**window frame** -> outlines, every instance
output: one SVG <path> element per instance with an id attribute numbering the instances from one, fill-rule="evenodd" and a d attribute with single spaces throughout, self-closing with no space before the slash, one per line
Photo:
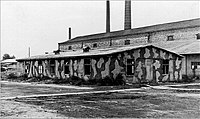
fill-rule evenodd
<path id="1" fill-rule="evenodd" d="M 91 75 L 91 59 L 90 58 L 86 58 L 85 60 L 84 58 L 84 74 L 87 75 Z M 89 67 L 89 74 L 88 71 L 86 71 L 86 67 Z M 90 63 L 86 64 L 86 60 L 89 60 Z"/>
<path id="2" fill-rule="evenodd" d="M 38 72 L 39 74 L 43 74 L 43 68 L 42 61 L 38 61 Z"/>
<path id="3" fill-rule="evenodd" d="M 50 67 L 50 73 L 51 75 L 55 75 L 55 64 L 55 60 L 51 60 L 49 61 Z M 52 63 L 53 61 L 54 63 Z M 52 69 L 53 69 L 53 70 L 52 71 Z"/>
<path id="4" fill-rule="evenodd" d="M 169 59 L 165 59 L 165 60 L 163 58 L 162 65 L 162 74 L 164 75 L 168 75 L 169 73 L 169 66 Z M 164 61 L 166 61 L 168 62 L 168 63 L 165 63 L 164 65 Z"/>
<path id="5" fill-rule="evenodd" d="M 129 76 L 133 76 L 135 72 L 135 62 L 133 58 L 130 58 L 126 59 L 126 75 Z M 131 67 L 131 73 L 129 75 L 128 68 L 129 67 Z M 132 60 L 130 61 L 132 63 L 129 63 L 129 61 L 127 60 Z"/>
<path id="6" fill-rule="evenodd" d="M 167 41 L 173 41 L 174 39 L 174 35 L 168 35 L 167 37 Z"/>
<path id="7" fill-rule="evenodd" d="M 199 40 L 200 40 L 200 33 L 197 33 L 196 35 L 196 39 Z"/>
<path id="8" fill-rule="evenodd" d="M 25 62 L 25 73 L 28 74 L 29 72 L 30 66 L 30 62 Z"/>
<path id="9" fill-rule="evenodd" d="M 93 48 L 97 48 L 98 44 L 97 46 L 97 43 L 93 43 Z"/>
<path id="10" fill-rule="evenodd" d="M 72 50 L 72 46 L 68 46 L 68 50 Z"/>
<path id="11" fill-rule="evenodd" d="M 129 41 L 128 39 L 124 41 L 124 45 L 130 45 L 130 39 Z"/>
<path id="12" fill-rule="evenodd" d="M 191 69 L 196 69 L 200 69 L 200 62 L 191 62 Z M 197 68 L 195 68 L 195 67 L 196 67 Z"/>
<path id="13" fill-rule="evenodd" d="M 110 39 L 109 44 L 109 46 L 112 46 L 112 39 Z"/>
<path id="14" fill-rule="evenodd" d="M 70 73 L 70 71 L 69 66 L 70 62 L 71 61 L 68 60 L 64 61 L 64 73 L 65 75 L 69 75 Z M 68 69 L 68 73 L 66 73 L 66 69 Z M 67 67 L 69 68 L 66 68 Z"/>

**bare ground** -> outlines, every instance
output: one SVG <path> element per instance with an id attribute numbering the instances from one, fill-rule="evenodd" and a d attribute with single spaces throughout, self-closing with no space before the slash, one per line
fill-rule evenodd
<path id="1" fill-rule="evenodd" d="M 141 89 L 141 91 L 129 91 L 118 93 L 89 94 L 64 96 L 38 97 L 17 98 L 10 100 L 1 100 L 1 117 L 9 117 L 14 118 L 19 117 L 19 118 L 23 117 L 40 118 L 40 117 L 45 118 L 67 117 L 84 118 L 140 118 L 200 118 L 200 96 L 199 92 L 190 92 L 184 91 L 180 92 L 175 90 L 159 90 L 147 88 L 145 89 Z M 32 93 L 37 92 L 36 94 L 48 92 L 48 93 L 52 92 L 57 93 L 60 91 L 56 89 L 48 87 L 49 88 L 41 87 L 42 88 L 36 87 L 32 88 L 28 86 L 22 88 L 18 85 L 13 86 L 9 87 L 8 84 L 4 90 L 4 94 L 13 95 L 10 93 L 16 89 L 16 92 L 24 94 L 34 94 Z M 71 92 L 78 91 L 80 90 L 68 89 L 61 89 L 61 92 Z M 113 89 L 113 87 L 98 87 L 97 90 L 98 90 Z M 29 91 L 23 91 L 27 89 Z"/>
<path id="2" fill-rule="evenodd" d="M 146 93 L 136 92 L 113 93 L 101 94 L 91 94 L 75 96 L 63 96 L 49 97 L 27 98 L 15 99 L 15 101 L 40 106 L 45 109 L 52 110 L 57 110 L 57 113 L 63 115 L 67 117 L 84 118 L 114 118 L 112 117 L 119 118 L 200 118 L 200 99 L 198 98 L 185 96 L 185 97 L 176 96 L 174 92 L 166 92 L 152 91 L 148 90 Z"/>
<path id="3" fill-rule="evenodd" d="M 39 106 L 32 105 L 26 104 L 19 102 L 5 100 L 1 100 L 1 117 L 8 118 L 63 118 L 64 116 L 60 114 L 58 114 L 56 110 L 50 110 L 42 108 Z"/>

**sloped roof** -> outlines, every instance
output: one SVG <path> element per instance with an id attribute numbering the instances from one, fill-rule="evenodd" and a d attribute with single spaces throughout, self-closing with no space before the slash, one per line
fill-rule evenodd
<path id="1" fill-rule="evenodd" d="M 158 47 L 157 47 L 153 45 L 150 44 L 146 45 L 139 45 L 135 46 L 131 45 L 127 46 L 116 47 L 101 49 L 97 49 L 91 50 L 88 52 L 84 52 L 81 50 L 74 51 L 62 52 L 60 54 L 54 55 L 56 54 L 52 54 L 42 55 L 34 56 L 27 58 L 17 59 L 17 61 L 29 60 L 46 59 L 60 58 L 73 57 L 82 57 L 95 56 L 106 55 L 122 52 L 131 50 L 140 48 L 149 47 L 153 47 L 164 50 L 168 52 L 172 53 L 178 56 L 182 57 L 183 56 L 179 55 L 174 52 Z"/>
<path id="2" fill-rule="evenodd" d="M 2 61 L 0 62 L 2 63 L 17 63 L 16 59 L 7 59 Z"/>
<path id="3" fill-rule="evenodd" d="M 167 49 L 171 51 L 173 51 L 177 53 L 182 55 L 187 54 L 200 54 L 200 40 L 182 40 L 178 41 L 169 41 L 154 43 L 151 44 L 154 45 L 158 47 L 163 47 L 161 48 Z"/>
<path id="4" fill-rule="evenodd" d="M 170 30 L 183 28 L 192 27 L 196 27 L 200 26 L 200 18 L 196 18 L 198 19 L 194 19 L 181 21 L 167 23 L 154 25 L 143 27 L 136 28 L 128 30 L 124 30 L 116 31 L 108 33 L 103 33 L 88 35 L 76 37 L 70 40 L 64 42 L 58 43 L 60 44 L 71 43 L 79 41 L 96 40 L 104 38 L 109 38 L 122 36 L 138 34 L 143 33 L 153 32 L 157 31 Z"/>

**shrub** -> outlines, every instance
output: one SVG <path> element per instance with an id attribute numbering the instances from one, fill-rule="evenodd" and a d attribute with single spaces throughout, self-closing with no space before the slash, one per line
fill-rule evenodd
<path id="1" fill-rule="evenodd" d="M 22 77 L 27 78 L 28 78 L 28 74 L 23 74 Z"/>
<path id="2" fill-rule="evenodd" d="M 7 78 L 10 79 L 18 78 L 16 77 L 18 76 L 14 73 L 9 73 L 11 74 L 8 74 Z"/>
<path id="3" fill-rule="evenodd" d="M 182 75 L 182 82 L 193 82 L 192 78 L 186 75 Z"/>
<path id="4" fill-rule="evenodd" d="M 113 83 L 115 85 L 125 85 L 125 81 L 123 75 L 120 73 L 119 73 Z"/>
<path id="5" fill-rule="evenodd" d="M 48 80 L 51 79 L 50 77 L 46 76 L 40 75 L 39 79 L 42 81 Z"/>
<path id="6" fill-rule="evenodd" d="M 80 85 L 84 83 L 85 82 L 84 79 L 80 78 L 76 76 L 71 76 L 69 79 L 70 84 L 75 85 Z"/>
<path id="7" fill-rule="evenodd" d="M 27 82 L 38 82 L 40 80 L 36 77 L 30 77 L 32 78 L 28 78 Z"/>
<path id="8" fill-rule="evenodd" d="M 58 78 L 57 77 L 53 77 L 55 78 L 52 78 L 54 84 L 59 84 L 60 82 Z"/>
<path id="9" fill-rule="evenodd" d="M 96 85 L 97 84 L 97 80 L 95 79 L 90 79 L 84 82 L 83 83 L 83 84 L 88 85 Z"/>
<path id="10" fill-rule="evenodd" d="M 102 79 L 100 79 L 97 81 L 97 85 L 104 86 L 109 86 L 113 85 L 113 78 L 109 77 L 111 76 L 107 76 Z"/>
<path id="11" fill-rule="evenodd" d="M 23 74 L 19 76 L 15 79 L 18 81 L 26 81 L 28 79 L 28 75 L 27 74 Z"/>

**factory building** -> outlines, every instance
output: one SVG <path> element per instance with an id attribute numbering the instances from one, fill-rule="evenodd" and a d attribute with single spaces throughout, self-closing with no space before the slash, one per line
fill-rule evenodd
<path id="1" fill-rule="evenodd" d="M 119 74 L 122 74 L 127 83 L 132 83 L 147 82 L 154 83 L 170 81 L 178 81 L 182 80 L 182 75 L 195 76 L 200 76 L 200 49 L 199 45 L 200 37 L 200 18 L 188 20 L 155 25 L 131 29 L 131 1 L 127 0 L 125 3 L 125 15 L 124 30 L 111 32 L 110 29 L 110 4 L 107 0 L 106 27 L 106 32 L 97 34 L 88 35 L 71 38 L 71 29 L 69 29 L 69 40 L 59 43 L 58 44 L 58 50 L 54 52 L 56 54 L 48 54 L 37 56 L 33 56 L 28 58 L 18 59 L 18 60 L 23 71 L 28 74 L 29 77 L 44 75 L 52 78 L 55 77 L 64 79 L 71 76 L 77 76 L 86 80 L 93 79 L 101 79 L 107 76 L 114 78 Z"/>

